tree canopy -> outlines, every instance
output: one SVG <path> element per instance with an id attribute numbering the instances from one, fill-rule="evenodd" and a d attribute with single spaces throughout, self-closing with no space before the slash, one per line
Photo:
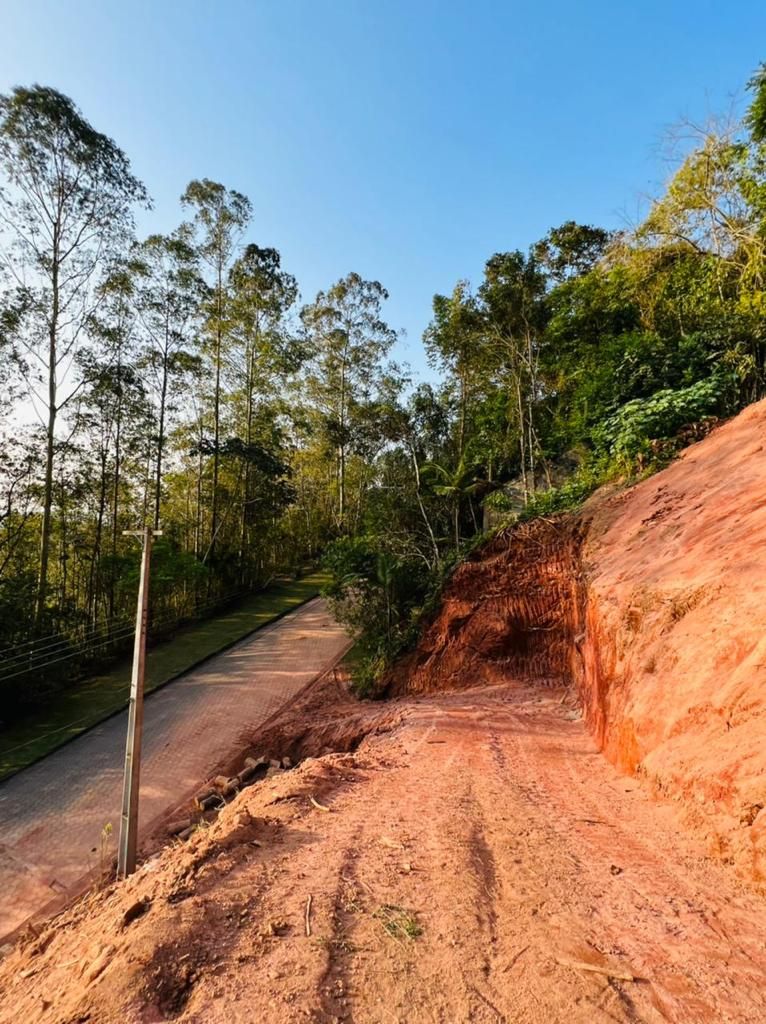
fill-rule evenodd
<path id="1" fill-rule="evenodd" d="M 749 106 L 741 122 L 698 127 L 667 183 L 631 231 L 566 221 L 521 248 L 517 239 L 487 257 L 479 280 L 450 282 L 434 297 L 423 343 L 435 377 L 429 384 L 412 380 L 391 358 L 399 332 L 388 322 L 385 285 L 352 271 L 305 298 L 271 239 L 258 239 L 257 203 L 227 184 L 194 178 L 182 193 L 175 229 L 136 238 L 134 211 L 150 203 L 125 154 L 61 93 L 35 84 L 0 98 L 0 648 L 51 641 L 72 668 L 43 681 L 60 687 L 127 628 L 135 592 L 137 552 L 122 532 L 148 522 L 163 529 L 150 619 L 158 632 L 322 558 L 333 576 L 329 591 L 337 611 L 361 634 L 359 681 L 370 684 L 411 638 L 446 574 L 485 531 L 513 519 L 573 505 L 605 479 L 629 479 L 667 462 L 682 443 L 766 392 L 766 64 L 750 77 Z M 8 685 L 19 710 L 38 698 L 41 687 Z"/>

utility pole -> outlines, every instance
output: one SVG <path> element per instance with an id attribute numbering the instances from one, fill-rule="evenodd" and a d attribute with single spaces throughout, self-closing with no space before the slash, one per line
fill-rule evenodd
<path id="1" fill-rule="evenodd" d="M 118 877 L 123 878 L 131 874 L 136 867 L 141 748 L 143 725 L 143 704 L 151 548 L 153 537 L 162 535 L 162 531 L 146 526 L 142 531 L 124 531 L 125 535 L 141 537 L 143 546 L 138 595 L 126 748 L 117 871 Z"/>

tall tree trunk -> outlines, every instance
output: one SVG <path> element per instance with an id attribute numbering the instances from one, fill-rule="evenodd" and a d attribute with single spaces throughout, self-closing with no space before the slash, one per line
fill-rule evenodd
<path id="1" fill-rule="evenodd" d="M 526 334 L 527 351 L 526 356 L 528 373 L 527 406 L 528 453 L 531 487 L 532 492 L 536 492 L 536 474 L 535 441 L 533 403 L 536 393 L 536 370 L 534 362 L 534 355 L 531 330 L 527 327 Z"/>
<path id="2" fill-rule="evenodd" d="M 346 445 L 345 441 L 346 419 L 346 357 L 344 352 L 341 364 L 340 397 L 340 433 L 338 478 L 339 490 L 339 529 L 343 529 L 345 517 L 346 497 L 345 491 L 346 473 Z"/>
<path id="3" fill-rule="evenodd" d="M 34 633 L 39 636 L 44 618 L 48 587 L 48 574 L 52 525 L 53 479 L 55 448 L 55 432 L 57 412 L 57 334 L 60 300 L 59 287 L 58 238 L 57 228 L 54 232 L 52 275 L 51 281 L 52 293 L 52 306 L 49 330 L 48 379 L 48 416 L 46 432 L 46 452 L 39 570 L 34 623 Z"/>
<path id="4" fill-rule="evenodd" d="M 410 447 L 410 453 L 413 465 L 416 484 L 416 498 L 422 518 L 426 527 L 434 554 L 435 564 L 439 563 L 440 558 L 438 546 L 427 514 L 422 500 L 421 489 L 421 478 L 416 453 L 414 448 Z"/>
<path id="5" fill-rule="evenodd" d="M 516 391 L 517 405 L 519 420 L 519 445 L 520 463 L 522 478 L 523 495 L 525 506 L 528 502 L 529 492 L 527 477 L 526 446 L 524 405 L 522 391 L 520 367 L 516 374 Z"/>
<path id="6" fill-rule="evenodd" d="M 121 468 L 122 403 L 122 377 L 121 352 L 118 352 L 118 363 L 117 367 L 119 391 L 115 419 L 115 444 L 114 469 L 112 486 L 111 561 L 109 587 L 109 619 L 114 617 L 116 577 L 116 561 L 119 518 L 119 492 Z"/>
<path id="7" fill-rule="evenodd" d="M 211 510 L 211 531 L 210 554 L 214 553 L 218 529 L 218 495 L 219 461 L 220 417 L 220 391 L 221 369 L 222 339 L 222 281 L 223 265 L 219 258 L 217 268 L 217 310 L 216 327 L 214 405 L 214 438 L 212 495 Z"/>
<path id="8" fill-rule="evenodd" d="M 240 579 L 244 586 L 248 575 L 245 556 L 247 544 L 247 524 L 250 495 L 252 468 L 248 457 L 245 463 L 245 470 L 243 488 L 243 497 L 240 536 Z M 247 398 L 246 403 L 246 442 L 249 448 L 252 442 L 253 395 L 255 372 L 255 357 L 258 327 L 256 323 L 256 339 L 252 344 L 248 353 L 246 379 Z"/>
<path id="9" fill-rule="evenodd" d="M 460 412 L 459 427 L 458 450 L 458 462 L 461 462 L 465 447 L 465 439 L 467 412 L 467 384 L 465 371 L 461 371 L 460 376 Z"/>
<path id="10" fill-rule="evenodd" d="M 99 590 L 97 582 L 102 543 L 103 527 L 107 498 L 107 462 L 108 452 L 106 448 L 102 448 L 100 462 L 101 462 L 98 509 L 94 544 L 89 572 L 87 602 L 91 624 L 95 627 L 97 623 L 98 614 Z"/>
<path id="11" fill-rule="evenodd" d="M 165 437 L 165 428 L 167 393 L 169 367 L 168 366 L 168 338 L 163 356 L 163 370 L 160 400 L 155 478 L 154 529 L 159 531 L 160 523 L 163 460 Z"/>

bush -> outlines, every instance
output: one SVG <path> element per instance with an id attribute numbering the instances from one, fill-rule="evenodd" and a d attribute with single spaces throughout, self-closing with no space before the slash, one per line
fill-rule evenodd
<path id="1" fill-rule="evenodd" d="M 602 451 L 622 465 L 635 462 L 638 457 L 651 455 L 653 441 L 674 437 L 682 427 L 707 417 L 728 411 L 733 398 L 735 387 L 732 377 L 723 370 L 718 370 L 709 377 L 683 389 L 663 389 L 644 399 L 636 399 L 626 403 L 597 431 L 597 442 Z"/>
<path id="2" fill-rule="evenodd" d="M 606 472 L 591 468 L 586 468 L 579 471 L 561 486 L 533 494 L 527 505 L 518 516 L 518 521 L 523 522 L 539 517 L 577 509 L 607 478 Z"/>
<path id="3" fill-rule="evenodd" d="M 385 672 L 399 654 L 408 648 L 417 638 L 420 619 L 436 588 L 441 586 L 442 572 L 431 571 L 421 557 L 397 555 L 386 549 L 386 538 L 371 535 L 365 535 L 355 538 L 341 538 L 328 546 L 322 564 L 331 574 L 331 580 L 323 592 L 330 602 L 335 616 L 350 628 L 356 637 L 353 688 L 361 696 L 371 695 Z"/>

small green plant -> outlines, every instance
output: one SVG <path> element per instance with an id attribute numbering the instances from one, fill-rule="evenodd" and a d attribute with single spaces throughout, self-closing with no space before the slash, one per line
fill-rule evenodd
<path id="1" fill-rule="evenodd" d="M 413 941 L 423 934 L 423 930 L 414 914 L 397 905 L 384 904 L 374 912 L 373 917 L 381 922 L 383 928 L 387 935 L 398 941 Z"/>
<path id="2" fill-rule="evenodd" d="M 109 849 L 113 832 L 113 827 L 111 823 L 106 823 L 101 830 L 100 849 L 100 853 L 101 867 L 103 872 L 109 853 Z"/>
<path id="3" fill-rule="evenodd" d="M 94 882 L 94 891 L 98 891 L 109 882 L 111 873 L 111 852 L 110 848 L 113 831 L 112 823 L 106 823 L 102 828 L 100 832 L 99 846 L 91 849 L 92 854 L 98 853 L 99 859 L 97 876 Z M 89 857 L 89 871 L 94 872 L 93 864 Z"/>
<path id="4" fill-rule="evenodd" d="M 609 474 L 606 468 L 599 465 L 594 467 L 584 467 L 562 485 L 548 490 L 535 493 L 518 516 L 519 522 L 525 522 L 539 517 L 577 509 L 583 504 L 592 493 L 608 479 Z"/>

